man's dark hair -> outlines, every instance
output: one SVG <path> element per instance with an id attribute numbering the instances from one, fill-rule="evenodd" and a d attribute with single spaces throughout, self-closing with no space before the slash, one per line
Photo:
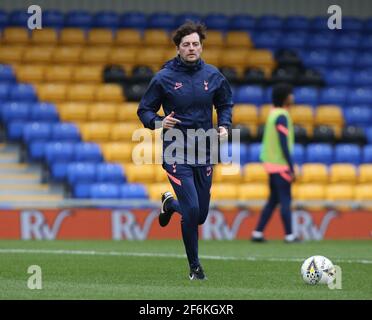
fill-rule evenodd
<path id="1" fill-rule="evenodd" d="M 177 47 L 179 46 L 183 37 L 191 34 L 196 32 L 199 36 L 200 42 L 201 44 L 203 41 L 206 37 L 205 32 L 206 34 L 206 28 L 204 24 L 197 22 L 198 23 L 188 20 L 176 30 L 173 37 L 173 41 Z"/>
<path id="2" fill-rule="evenodd" d="M 272 101 L 275 107 L 282 107 L 285 101 L 288 97 L 289 95 L 293 93 L 293 89 L 291 85 L 286 83 L 282 83 L 278 84 L 273 87 L 272 96 Z"/>

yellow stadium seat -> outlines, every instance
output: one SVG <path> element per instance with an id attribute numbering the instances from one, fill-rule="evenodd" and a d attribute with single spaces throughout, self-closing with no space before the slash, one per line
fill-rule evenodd
<path id="1" fill-rule="evenodd" d="M 39 45 L 56 45 L 58 40 L 58 38 L 56 30 L 52 28 L 44 28 L 40 29 L 36 29 L 32 30 L 31 36 L 31 40 L 32 44 Z"/>
<path id="2" fill-rule="evenodd" d="M 168 177 L 165 170 L 164 169 L 161 164 L 156 164 L 154 165 L 155 171 L 155 181 L 158 182 L 164 182 L 168 181 Z"/>
<path id="3" fill-rule="evenodd" d="M 77 83 L 101 83 L 103 80 L 103 68 L 102 66 L 92 65 L 94 66 L 88 65 L 82 65 L 75 67 L 72 76 L 73 81 Z"/>
<path id="4" fill-rule="evenodd" d="M 341 210 L 345 210 L 350 208 L 350 206 L 345 203 L 342 202 L 352 200 L 354 199 L 354 187 L 353 185 L 345 184 L 331 184 L 326 187 L 326 200 L 329 201 L 333 201 L 336 208 Z"/>
<path id="5" fill-rule="evenodd" d="M 63 45 L 84 45 L 86 41 L 84 30 L 80 28 L 64 28 L 61 30 L 60 37 L 60 43 Z"/>
<path id="6" fill-rule="evenodd" d="M 212 47 L 215 47 L 220 48 L 224 47 L 224 37 L 222 32 L 221 31 L 211 30 L 209 31 L 207 31 L 206 38 L 203 43 L 204 46 L 209 49 Z"/>
<path id="7" fill-rule="evenodd" d="M 172 185 L 169 183 L 171 182 L 164 182 L 160 183 L 154 183 L 147 185 L 148 192 L 149 194 L 149 198 L 154 201 L 159 201 L 160 197 L 161 199 L 161 194 L 168 190 L 173 190 Z"/>
<path id="8" fill-rule="evenodd" d="M 116 142 L 109 142 L 111 143 L 106 143 L 102 145 L 102 149 L 104 157 L 106 161 L 116 162 L 127 163 L 132 161 L 132 153 L 133 145 L 132 143 Z"/>
<path id="9" fill-rule="evenodd" d="M 228 31 L 226 35 L 226 47 L 235 48 L 240 48 L 249 49 L 253 47 L 252 41 L 249 34 L 247 32 L 243 31 Z"/>
<path id="10" fill-rule="evenodd" d="M 258 112 L 256 106 L 252 104 L 236 104 L 233 109 L 233 123 L 236 124 L 250 124 L 257 125 L 258 123 Z"/>
<path id="11" fill-rule="evenodd" d="M 155 166 L 151 164 L 138 165 L 131 163 L 125 163 L 124 166 L 127 179 L 129 183 L 153 183 L 155 180 Z"/>
<path id="12" fill-rule="evenodd" d="M 148 29 L 144 31 L 144 38 L 143 43 L 146 47 L 150 48 L 157 47 L 165 47 L 170 46 L 171 42 L 170 41 L 169 35 L 165 30 L 159 29 Z"/>
<path id="13" fill-rule="evenodd" d="M 117 120 L 120 121 L 138 121 L 138 117 L 137 112 L 139 103 L 137 102 L 125 102 L 121 104 L 119 104 L 118 109 Z"/>
<path id="14" fill-rule="evenodd" d="M 261 163 L 248 163 L 244 166 L 243 171 L 243 178 L 244 182 L 265 183 L 268 181 L 268 175 L 264 168 L 263 164 Z"/>
<path id="15" fill-rule="evenodd" d="M 309 105 L 294 105 L 294 106 L 290 108 L 289 112 L 293 122 L 295 125 L 299 125 L 305 128 L 308 133 L 312 133 L 313 129 L 314 119 L 313 110 L 311 106 Z"/>
<path id="16" fill-rule="evenodd" d="M 117 106 L 114 104 L 108 103 L 104 103 L 100 102 L 102 103 L 93 103 L 89 104 L 89 120 L 92 121 L 112 122 L 116 120 L 117 112 Z"/>
<path id="17" fill-rule="evenodd" d="M 238 195 L 238 188 L 236 184 L 230 183 L 214 183 L 211 188 L 211 200 L 233 200 L 237 199 Z"/>
<path id="18" fill-rule="evenodd" d="M 89 106 L 87 103 L 67 102 L 63 103 L 57 104 L 57 106 L 61 120 L 66 121 L 70 121 L 74 122 L 75 121 L 80 122 L 88 120 L 88 116 Z"/>
<path id="19" fill-rule="evenodd" d="M 252 50 L 248 51 L 246 58 L 247 58 L 247 65 L 250 67 L 266 67 L 273 68 L 275 65 L 275 61 L 272 52 L 268 50 L 262 49 L 255 49 L 257 50 Z"/>
<path id="20" fill-rule="evenodd" d="M 176 57 L 177 55 L 177 53 L 176 48 L 165 48 L 164 53 L 164 62 L 168 61 Z M 204 57 L 203 59 L 205 60 Z M 209 63 L 211 62 L 206 62 Z"/>
<path id="21" fill-rule="evenodd" d="M 242 67 L 240 68 L 246 67 L 248 62 L 247 57 L 249 51 L 244 49 L 225 49 L 221 55 L 220 60 L 221 66 L 234 67 Z"/>
<path id="22" fill-rule="evenodd" d="M 357 178 L 356 169 L 354 165 L 350 164 L 332 164 L 330 167 L 330 182 L 333 183 L 346 183 L 353 184 L 356 182 Z"/>
<path id="23" fill-rule="evenodd" d="M 63 84 L 57 84 L 47 83 L 45 84 L 40 84 L 36 85 L 37 94 L 41 102 L 42 101 L 52 102 L 56 103 L 61 102 L 66 100 L 67 85 Z"/>
<path id="24" fill-rule="evenodd" d="M 336 137 L 340 137 L 342 127 L 344 122 L 341 108 L 337 106 L 332 106 L 322 105 L 317 107 L 315 115 L 315 124 L 318 125 L 327 125 L 332 127 L 335 131 Z"/>
<path id="25" fill-rule="evenodd" d="M 12 46 L 5 46 L 1 45 L 0 48 L 0 63 L 11 64 L 19 63 L 22 61 L 23 55 L 26 50 L 27 49 L 23 46 L 18 45 Z"/>
<path id="26" fill-rule="evenodd" d="M 81 128 L 82 139 L 85 141 L 102 142 L 109 141 L 110 137 L 111 123 L 103 122 L 89 122 L 82 125 Z"/>
<path id="27" fill-rule="evenodd" d="M 88 41 L 87 41 L 89 45 L 111 45 L 113 42 L 113 34 L 111 30 L 112 29 L 96 28 L 92 28 L 88 33 Z"/>
<path id="28" fill-rule="evenodd" d="M 269 188 L 267 184 L 268 183 L 245 183 L 238 186 L 238 199 L 242 201 L 247 200 L 264 200 L 266 201 L 269 195 Z"/>
<path id="29" fill-rule="evenodd" d="M 228 183 L 228 182 L 239 183 L 242 179 L 241 169 L 239 164 L 234 164 L 228 165 L 218 164 L 214 166 L 213 171 L 213 181 L 217 182 Z"/>
<path id="30" fill-rule="evenodd" d="M 43 47 L 42 49 L 38 47 L 31 47 L 26 50 L 25 51 L 23 57 L 23 62 L 26 63 L 50 63 L 52 59 L 52 56 L 54 52 L 55 47 Z"/>
<path id="31" fill-rule="evenodd" d="M 327 166 L 323 164 L 317 163 L 307 163 L 302 165 L 301 172 L 301 182 L 306 183 L 327 183 L 328 181 L 328 175 Z"/>
<path id="32" fill-rule="evenodd" d="M 9 44 L 13 45 L 18 44 L 27 44 L 29 41 L 29 34 L 27 29 L 22 27 L 8 27 L 4 29 L 3 33 L 2 42 L 5 44 Z"/>
<path id="33" fill-rule="evenodd" d="M 118 47 L 113 49 L 112 49 L 109 54 L 109 62 L 113 64 L 134 64 L 136 59 L 136 57 L 139 51 L 139 48 L 135 47 Z"/>
<path id="34" fill-rule="evenodd" d="M 113 125 L 112 124 L 111 133 L 111 140 L 118 141 L 126 141 L 128 142 L 132 140 L 132 136 L 134 131 L 143 127 L 139 124 L 137 123 L 132 123 L 128 122 L 130 123 L 117 123 Z"/>
<path id="35" fill-rule="evenodd" d="M 354 199 L 358 201 L 372 201 L 372 183 L 368 183 L 370 184 L 361 184 L 356 186 L 355 189 L 355 195 Z"/>
<path id="36" fill-rule="evenodd" d="M 359 173 L 358 182 L 361 183 L 372 183 L 372 164 L 363 164 L 359 166 Z"/>
<path id="37" fill-rule="evenodd" d="M 209 49 L 202 52 L 202 57 L 205 62 L 209 64 L 211 64 L 218 67 L 219 66 L 221 65 L 221 61 L 222 51 L 220 48 L 209 48 Z"/>
<path id="38" fill-rule="evenodd" d="M 97 88 L 97 85 L 89 84 L 73 84 L 68 87 L 67 92 L 67 99 L 70 101 L 76 102 L 80 101 L 85 102 L 83 101 L 89 102 L 93 102 L 94 100 Z"/>
<path id="39" fill-rule="evenodd" d="M 72 74 L 73 70 L 71 66 L 57 65 L 51 65 L 46 68 L 45 75 L 45 80 L 49 82 L 55 82 L 70 83 L 72 78 Z"/>
<path id="40" fill-rule="evenodd" d="M 81 59 L 81 63 L 85 64 L 96 65 L 104 65 L 108 62 L 108 58 L 110 50 L 110 48 L 106 47 L 87 47 L 83 49 L 83 50 L 80 57 Z"/>
<path id="41" fill-rule="evenodd" d="M 273 107 L 272 104 L 263 104 L 259 109 L 259 124 L 265 124 L 266 121 Z"/>
<path id="42" fill-rule="evenodd" d="M 43 81 L 44 80 L 45 70 L 45 66 L 43 65 L 19 65 L 19 66 L 15 68 L 16 76 L 16 77 L 19 82 L 34 83 L 38 83 Z"/>
<path id="43" fill-rule="evenodd" d="M 95 97 L 96 101 L 105 102 L 117 102 L 119 103 L 125 101 L 123 91 L 121 86 L 117 84 L 100 84 L 96 90 Z"/>
<path id="44" fill-rule="evenodd" d="M 153 68 L 156 69 L 160 66 L 165 62 L 164 55 L 165 50 L 161 48 L 145 48 L 141 50 L 141 54 L 137 55 L 136 60 L 136 64 L 139 65 L 145 65 Z"/>
<path id="45" fill-rule="evenodd" d="M 62 64 L 63 63 L 70 64 L 74 64 L 79 62 L 82 49 L 81 47 L 73 46 L 60 46 L 62 47 L 57 47 L 53 53 L 53 57 L 52 58 L 54 63 L 58 63 Z"/>
<path id="46" fill-rule="evenodd" d="M 321 201 L 325 199 L 325 189 L 326 189 L 325 185 L 321 184 L 312 183 L 308 183 L 306 184 L 302 184 L 298 185 L 297 190 L 296 200 L 305 201 L 310 200 L 314 200 Z"/>
<path id="47" fill-rule="evenodd" d="M 138 47 L 142 45 L 142 39 L 140 31 L 136 29 L 130 29 L 124 28 L 126 29 L 119 29 L 117 32 L 115 41 L 115 45 L 120 46 L 138 46 Z"/>

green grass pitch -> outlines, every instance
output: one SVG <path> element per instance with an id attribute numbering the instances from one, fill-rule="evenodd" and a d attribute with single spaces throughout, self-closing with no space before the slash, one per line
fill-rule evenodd
<path id="1" fill-rule="evenodd" d="M 255 244 L 248 241 L 200 241 L 199 251 L 202 264 L 208 277 L 208 281 L 189 281 L 187 264 L 182 241 L 146 241 L 0 241 L 0 299 L 198 299 L 237 299 L 241 300 L 256 299 L 372 299 L 372 258 L 371 241 L 331 241 L 309 242 L 297 244 L 285 244 L 281 241 L 274 241 L 264 244 Z M 301 280 L 300 267 L 303 260 L 312 255 L 324 255 L 342 268 L 342 290 L 331 290 L 326 286 L 308 286 Z M 27 272 L 29 265 L 40 265 L 42 272 L 42 290 L 30 290 L 27 286 L 27 281 L 30 276 Z"/>

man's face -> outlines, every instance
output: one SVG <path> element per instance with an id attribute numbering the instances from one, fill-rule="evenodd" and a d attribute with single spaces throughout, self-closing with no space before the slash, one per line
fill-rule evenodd
<path id="1" fill-rule="evenodd" d="M 196 33 L 193 33 L 183 37 L 180 44 L 178 48 L 178 53 L 183 59 L 184 60 L 188 62 L 193 62 L 197 61 L 200 57 L 202 51 L 202 47 L 198 33 L 194 32 Z"/>

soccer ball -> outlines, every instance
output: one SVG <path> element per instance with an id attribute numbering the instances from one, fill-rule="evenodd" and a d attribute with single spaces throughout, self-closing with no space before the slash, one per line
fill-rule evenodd
<path id="1" fill-rule="evenodd" d="M 305 260 L 301 267 L 301 274 L 303 279 L 306 283 L 311 285 L 322 284 L 328 284 L 332 282 L 335 278 L 335 268 L 332 262 L 327 258 L 323 256 L 311 256 Z"/>

